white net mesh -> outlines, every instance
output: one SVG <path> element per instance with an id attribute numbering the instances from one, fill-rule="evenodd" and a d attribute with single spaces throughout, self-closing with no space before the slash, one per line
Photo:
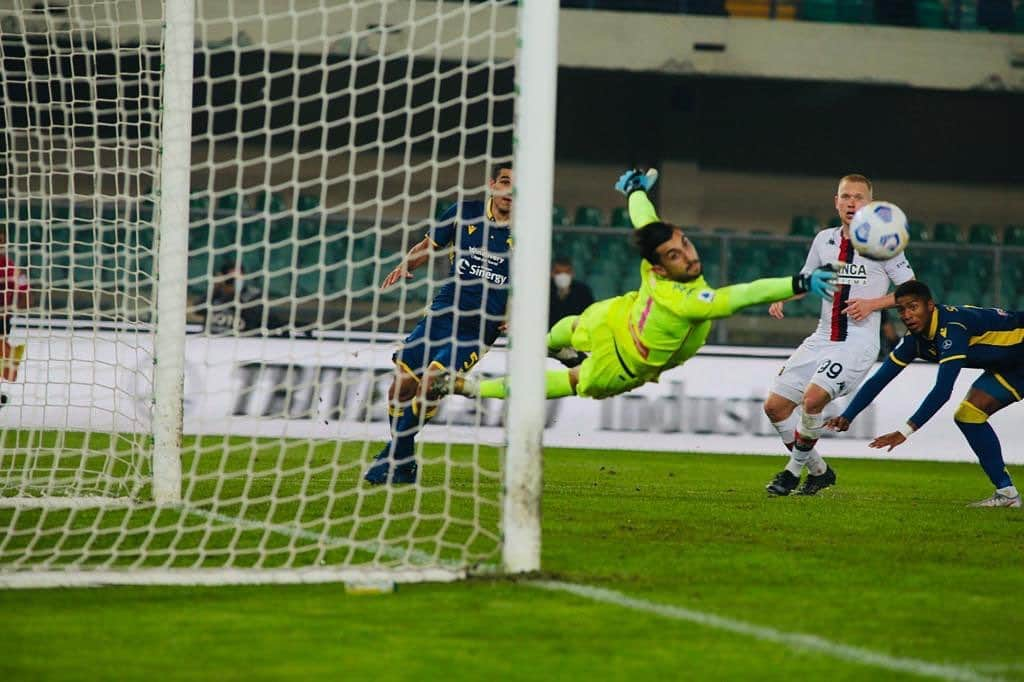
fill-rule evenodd
<path id="1" fill-rule="evenodd" d="M 500 456 L 493 444 L 502 441 L 500 405 L 447 405 L 421 434 L 416 485 L 370 486 L 361 479 L 387 436 L 391 354 L 448 276 L 448 258 L 383 293 L 379 282 L 426 233 L 447 203 L 484 198 L 494 162 L 511 154 L 515 2 L 388 1 L 337 3 L 326 0 L 196 2 L 185 385 L 181 504 L 158 507 L 152 501 L 153 370 L 159 210 L 170 189 L 160 182 L 164 7 L 160 1 L 73 0 L 45 10 L 26 0 L 0 12 L 2 98 L 0 195 L 8 228 L 7 256 L 29 280 L 32 306 L 11 312 L 3 349 L 3 449 L 0 453 L 0 583 L 16 584 L 27 575 L 58 575 L 57 582 L 176 580 L 331 580 L 351 570 L 436 577 L 496 561 L 500 553 Z M 502 370 L 500 353 L 490 354 L 491 370 Z"/>

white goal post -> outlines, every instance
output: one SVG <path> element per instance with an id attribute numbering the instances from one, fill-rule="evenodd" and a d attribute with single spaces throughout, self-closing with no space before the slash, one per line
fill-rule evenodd
<path id="1" fill-rule="evenodd" d="M 0 339 L 0 587 L 89 585 L 452 580 L 476 573 L 538 571 L 546 320 L 529 303 L 547 297 L 553 177 L 558 3 L 505 1 L 369 0 L 341 3 L 328 0 L 16 0 L 0 12 L 0 217 L 6 224 L 6 258 L 30 284 L 27 306 L 5 287 L 6 335 Z M 508 341 L 492 348 L 479 369 L 512 375 L 508 404 L 449 398 L 417 437 L 418 478 L 414 484 L 371 485 L 362 478 L 389 436 L 389 409 L 427 414 L 420 403 L 388 399 L 393 353 L 446 282 L 461 290 L 444 256 L 460 246 L 439 246 L 433 265 L 384 292 L 379 283 L 452 203 L 486 200 L 489 174 L 514 157 L 515 185 Z"/>

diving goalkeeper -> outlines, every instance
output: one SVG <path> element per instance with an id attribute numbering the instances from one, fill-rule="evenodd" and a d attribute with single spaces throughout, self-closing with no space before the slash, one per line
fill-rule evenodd
<path id="1" fill-rule="evenodd" d="M 550 354 L 563 359 L 574 350 L 587 356 L 578 366 L 546 372 L 546 397 L 550 399 L 575 395 L 601 399 L 627 392 L 647 382 L 657 382 L 661 373 L 686 362 L 705 344 L 713 319 L 727 317 L 746 307 L 774 302 L 809 292 L 826 299 L 832 297 L 834 273 L 829 269 L 819 269 L 809 274 L 770 278 L 714 289 L 704 280 L 698 252 L 679 227 L 661 221 L 646 193 L 658 179 L 653 169 L 644 173 L 634 169 L 623 173 L 614 187 L 627 197 L 634 241 L 642 257 L 640 290 L 590 304 L 580 315 L 563 318 L 550 329 L 547 339 Z M 432 381 L 430 396 L 436 399 L 450 392 L 468 397 L 505 398 L 508 392 L 507 377 L 479 380 L 468 376 L 445 374 Z"/>

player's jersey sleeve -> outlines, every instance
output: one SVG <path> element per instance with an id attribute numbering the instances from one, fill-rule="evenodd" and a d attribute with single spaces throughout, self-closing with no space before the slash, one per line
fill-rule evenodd
<path id="1" fill-rule="evenodd" d="M 934 385 L 917 410 L 908 420 L 919 430 L 949 399 L 961 369 L 965 366 L 970 337 L 967 328 L 963 323 L 952 320 L 946 320 L 939 333 L 941 339 L 938 343 L 939 353 L 939 367 Z"/>
<path id="2" fill-rule="evenodd" d="M 821 242 L 824 238 L 825 232 L 819 232 L 816 236 L 809 250 L 803 266 L 801 270 L 802 274 L 809 274 L 824 265 L 821 255 Z"/>
<path id="3" fill-rule="evenodd" d="M 918 356 L 916 340 L 914 336 L 908 334 L 902 338 L 895 348 L 889 354 L 888 359 L 901 367 L 905 367 Z"/>
<path id="4" fill-rule="evenodd" d="M 456 203 L 444 212 L 433 226 L 428 231 L 426 236 L 430 238 L 435 248 L 448 246 L 454 242 L 456 233 L 457 223 L 456 216 L 460 205 Z"/>
<path id="5" fill-rule="evenodd" d="M 778 277 L 761 279 L 750 282 L 713 289 L 700 277 L 696 282 L 683 284 L 663 280 L 658 283 L 659 302 L 668 306 L 677 316 L 691 320 L 717 319 L 727 317 L 744 308 L 755 305 L 773 302 L 791 297 L 793 293 L 792 277 Z"/>
<path id="6" fill-rule="evenodd" d="M 899 285 L 908 281 L 915 279 L 915 275 L 911 266 L 904 253 L 902 253 L 894 257 L 884 261 L 884 268 L 887 275 L 894 285 Z"/>
<path id="7" fill-rule="evenodd" d="M 638 190 L 631 193 L 628 198 L 628 207 L 631 221 L 635 229 L 639 229 L 649 224 L 660 221 L 655 208 L 644 190 Z"/>

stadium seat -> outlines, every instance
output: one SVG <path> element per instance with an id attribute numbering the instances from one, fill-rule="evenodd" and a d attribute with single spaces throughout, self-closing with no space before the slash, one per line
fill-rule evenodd
<path id="1" fill-rule="evenodd" d="M 284 212 L 286 208 L 284 200 L 279 196 L 270 192 L 264 191 L 258 194 L 254 205 L 257 210 L 263 211 L 269 213 L 279 213 Z"/>
<path id="2" fill-rule="evenodd" d="M 949 28 L 949 23 L 945 7 L 940 0 L 917 0 L 915 4 L 916 17 L 918 26 L 923 28 L 940 29 L 945 29 Z"/>
<path id="3" fill-rule="evenodd" d="M 960 229 L 957 224 L 945 222 L 935 223 L 934 238 L 934 242 L 955 243 L 960 241 Z"/>
<path id="4" fill-rule="evenodd" d="M 205 214 L 209 213 L 210 201 L 208 194 L 194 194 L 190 196 L 189 205 L 190 212 L 194 213 Z"/>
<path id="5" fill-rule="evenodd" d="M 995 226 L 988 224 L 972 224 L 969 229 L 969 236 L 968 241 L 972 244 L 976 244 L 993 245 L 998 243 L 997 234 Z"/>
<path id="6" fill-rule="evenodd" d="M 452 207 L 455 203 L 454 201 L 446 200 L 442 200 L 437 202 L 435 213 L 435 220 L 439 220 L 444 213 Z"/>
<path id="7" fill-rule="evenodd" d="M 567 213 L 564 207 L 557 205 L 553 205 L 552 210 L 552 220 L 553 226 L 563 226 L 568 225 L 568 218 Z"/>
<path id="8" fill-rule="evenodd" d="M 1024 33 L 1024 3 L 1019 3 L 1015 12 L 1014 24 L 1012 30 L 1015 33 Z"/>
<path id="9" fill-rule="evenodd" d="M 930 241 L 930 235 L 926 225 L 924 223 L 917 221 L 908 221 L 908 231 L 911 241 Z"/>
<path id="10" fill-rule="evenodd" d="M 319 197 L 312 195 L 299 195 L 296 204 L 297 211 L 308 211 L 313 210 L 319 207 Z"/>
<path id="11" fill-rule="evenodd" d="M 1024 225 L 1007 225 L 1004 230 L 1003 235 L 1003 244 L 1010 246 L 1024 246 Z"/>
<path id="12" fill-rule="evenodd" d="M 809 237 L 813 238 L 816 232 L 818 223 L 817 219 L 812 216 L 802 215 L 792 216 L 789 234 L 793 236 Z"/>
<path id="13" fill-rule="evenodd" d="M 839 9 L 837 0 L 804 0 L 800 5 L 799 18 L 807 21 L 830 22 L 839 22 Z"/>
<path id="14" fill-rule="evenodd" d="M 629 215 L 628 208 L 619 206 L 613 209 L 611 216 L 611 226 L 616 227 L 621 227 L 632 228 L 632 224 Z"/>
<path id="15" fill-rule="evenodd" d="M 219 210 L 230 211 L 236 211 L 244 208 L 244 202 L 238 194 L 233 192 L 228 192 L 218 197 L 216 205 Z"/>
<path id="16" fill-rule="evenodd" d="M 579 226 L 598 227 L 604 225 L 604 218 L 600 209 L 592 206 L 579 206 L 576 210 L 574 217 L 574 225 Z"/>
<path id="17" fill-rule="evenodd" d="M 839 0 L 838 5 L 838 17 L 840 22 L 851 23 L 874 23 L 874 4 L 873 0 Z"/>

